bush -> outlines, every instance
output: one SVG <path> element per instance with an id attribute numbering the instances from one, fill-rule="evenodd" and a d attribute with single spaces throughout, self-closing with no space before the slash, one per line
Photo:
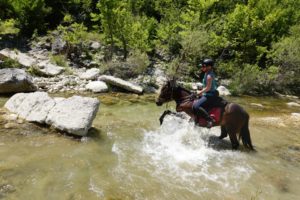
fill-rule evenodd
<path id="1" fill-rule="evenodd" d="M 278 42 L 273 44 L 270 52 L 269 57 L 273 59 L 275 65 L 279 66 L 280 75 L 277 80 L 279 84 L 277 88 L 282 92 L 287 93 L 291 92 L 296 94 L 300 94 L 300 40 L 299 36 L 300 32 L 300 24 L 291 28 L 290 35 L 284 38 Z"/>
<path id="2" fill-rule="evenodd" d="M 52 55 L 50 58 L 50 60 L 54 63 L 59 66 L 65 67 L 65 68 L 70 66 L 68 64 L 68 62 L 67 64 L 66 57 L 63 55 Z"/>
<path id="3" fill-rule="evenodd" d="M 276 67 L 271 67 L 264 70 L 261 70 L 257 65 L 253 65 L 247 64 L 243 66 L 242 65 L 242 69 L 238 70 L 232 78 L 234 80 L 230 83 L 229 88 L 230 88 L 233 95 L 247 94 L 254 95 L 265 95 L 272 94 L 274 93 L 274 89 L 275 81 L 277 77 L 278 73 L 278 71 Z"/>
<path id="4" fill-rule="evenodd" d="M 136 50 L 131 54 L 127 60 L 127 63 L 131 66 L 131 70 L 134 76 L 145 73 L 147 68 L 150 64 L 149 58 L 148 58 L 147 54 L 142 52 L 138 50 Z"/>
<path id="5" fill-rule="evenodd" d="M 181 53 L 186 60 L 191 63 L 196 64 L 205 57 L 210 57 L 209 52 L 210 47 L 209 46 L 209 33 L 205 31 L 191 31 L 185 33 L 185 38 L 184 36 L 181 42 L 182 48 L 182 49 Z"/>
<path id="6" fill-rule="evenodd" d="M 146 53 L 143 53 L 139 51 L 136 51 L 132 52 L 127 60 L 128 61 L 110 61 L 105 64 L 102 69 L 103 73 L 104 73 L 116 76 L 124 79 L 133 78 L 134 78 L 146 72 L 146 70 L 150 63 L 149 59 Z"/>

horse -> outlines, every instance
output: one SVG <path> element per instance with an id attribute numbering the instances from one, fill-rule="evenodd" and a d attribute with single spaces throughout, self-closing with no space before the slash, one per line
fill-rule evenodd
<path id="1" fill-rule="evenodd" d="M 229 135 L 230 140 L 232 145 L 232 149 L 236 150 L 239 146 L 239 141 L 241 139 L 243 144 L 246 148 L 250 150 L 254 150 L 251 140 L 249 128 L 249 114 L 239 105 L 235 103 L 231 103 L 226 101 L 219 96 L 216 105 L 215 103 L 213 108 L 210 108 L 209 113 L 212 118 L 214 118 L 215 122 L 212 126 L 221 126 L 221 134 L 218 139 L 223 139 Z M 156 100 L 156 105 L 160 106 L 164 104 L 173 100 L 176 102 L 176 112 L 184 112 L 189 115 L 191 119 L 195 120 L 195 115 L 192 109 L 193 102 L 195 99 L 195 95 L 188 90 L 178 85 L 175 80 L 169 80 L 162 86 L 159 94 Z M 197 124 L 201 127 L 206 127 L 206 120 L 200 118 Z M 174 112 L 168 110 L 163 113 L 160 119 L 161 124 L 165 116 Z M 239 135 L 239 140 L 237 140 L 237 135 Z"/>

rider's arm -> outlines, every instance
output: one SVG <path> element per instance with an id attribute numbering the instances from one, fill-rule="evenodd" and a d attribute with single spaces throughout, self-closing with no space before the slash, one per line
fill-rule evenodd
<path id="1" fill-rule="evenodd" d="M 205 87 L 199 92 L 199 96 L 200 96 L 205 92 L 209 91 L 210 90 L 212 85 L 212 81 L 213 79 L 211 75 L 208 75 L 207 78 L 206 83 L 206 87 Z"/>

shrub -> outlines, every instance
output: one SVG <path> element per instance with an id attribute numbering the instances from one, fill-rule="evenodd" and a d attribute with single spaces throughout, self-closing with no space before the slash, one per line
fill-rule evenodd
<path id="1" fill-rule="evenodd" d="M 279 66 L 280 75 L 277 80 L 279 84 L 278 85 L 277 89 L 285 93 L 294 92 L 292 93 L 300 94 L 300 40 L 299 36 L 300 32 L 300 25 L 295 25 L 297 26 L 292 27 L 290 31 L 290 35 L 284 38 L 278 42 L 273 44 L 270 52 L 269 57 L 273 59 L 275 65 Z"/>
<path id="2" fill-rule="evenodd" d="M 272 94 L 274 93 L 274 89 L 275 81 L 277 77 L 278 73 L 278 71 L 276 67 L 271 67 L 264 70 L 261 70 L 257 65 L 253 65 L 247 64 L 243 66 L 242 65 L 242 69 L 236 71 L 235 75 L 232 77 L 233 81 L 231 82 L 229 86 L 231 90 L 233 95 L 247 94 L 254 95 L 261 95 Z"/>

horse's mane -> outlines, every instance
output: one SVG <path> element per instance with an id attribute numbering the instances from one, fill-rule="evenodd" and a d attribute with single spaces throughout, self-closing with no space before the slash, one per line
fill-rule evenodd
<path id="1" fill-rule="evenodd" d="M 189 94 L 193 93 L 189 90 L 181 86 L 178 86 L 178 89 L 181 89 Z"/>

